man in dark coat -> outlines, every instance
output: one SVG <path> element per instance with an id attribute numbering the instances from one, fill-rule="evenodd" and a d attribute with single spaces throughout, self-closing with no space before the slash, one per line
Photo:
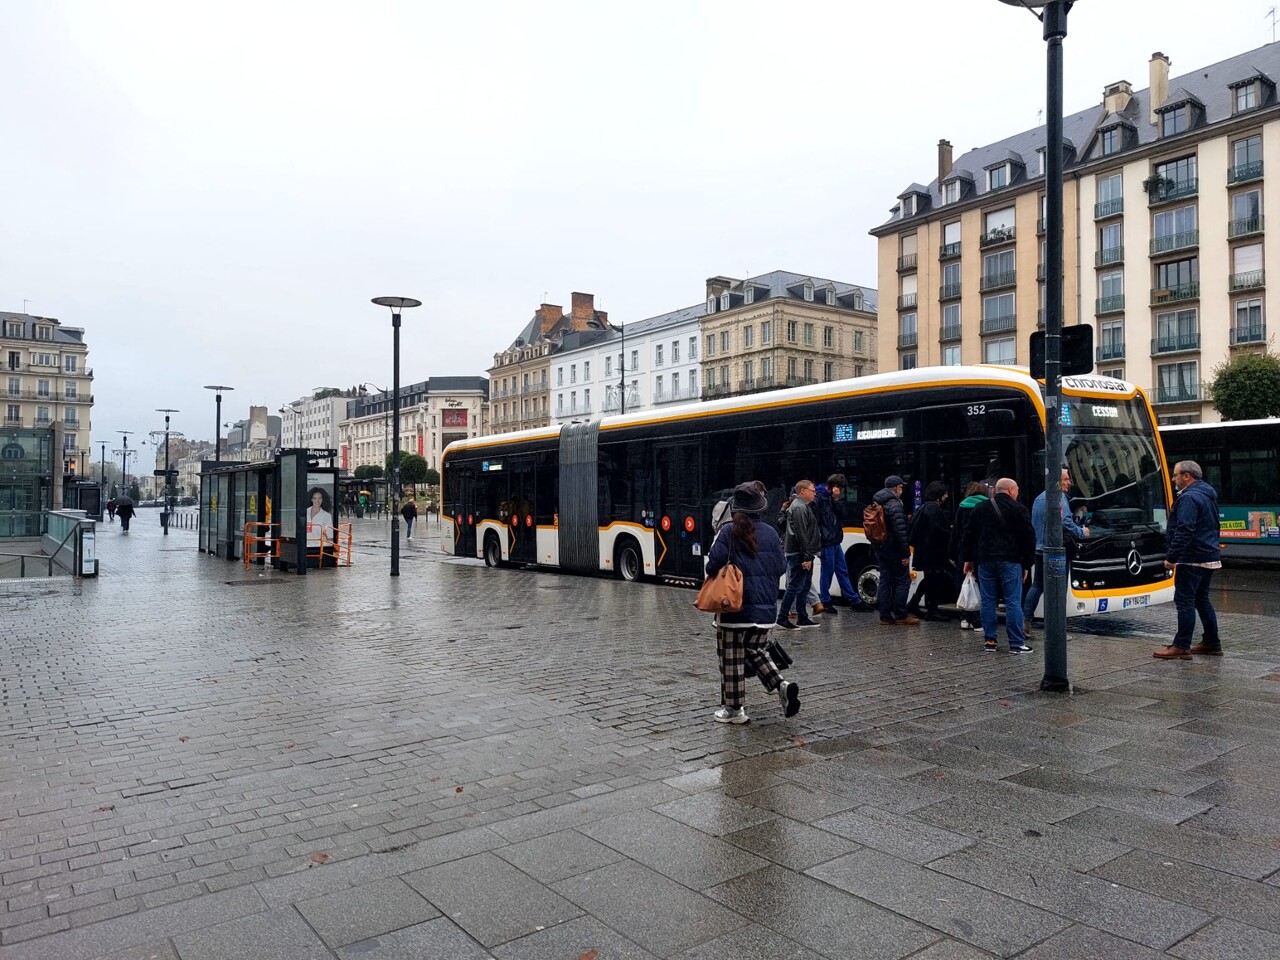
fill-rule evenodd
<path id="1" fill-rule="evenodd" d="M 1025 641 L 1022 601 L 1022 585 L 1034 563 L 1036 538 L 1029 511 L 1017 500 L 1018 484 L 1010 478 L 1001 478 L 996 482 L 994 496 L 973 509 L 964 538 L 965 574 L 976 571 L 981 599 L 981 620 L 984 636 L 984 647 L 987 652 L 996 652 L 998 626 L 997 601 L 1002 598 L 1005 606 L 1006 630 L 1012 654 L 1032 651 Z"/>
<path id="2" fill-rule="evenodd" d="M 921 602 L 925 604 L 924 620 L 944 619 L 939 609 L 939 604 L 952 602 L 955 598 L 952 589 L 954 578 L 949 553 L 951 522 L 946 506 L 949 496 L 946 485 L 939 481 L 934 481 L 925 489 L 922 505 L 914 517 L 910 534 L 910 544 L 913 549 L 913 567 L 924 574 L 908 607 L 909 614 L 919 615 Z"/>
<path id="3" fill-rule="evenodd" d="M 910 553 L 908 528 L 901 496 L 906 484 L 899 475 L 891 475 L 885 479 L 885 486 L 873 496 L 873 502 L 881 505 L 885 516 L 886 536 L 884 541 L 875 548 L 879 569 L 877 603 L 881 624 L 915 625 L 921 621 L 907 612 L 907 600 L 910 583 Z"/>
<path id="4" fill-rule="evenodd" d="M 1214 570 L 1221 568 L 1219 516 L 1216 490 L 1204 481 L 1201 467 L 1195 461 L 1181 461 L 1175 465 L 1172 478 L 1178 492 L 1168 525 L 1168 547 L 1165 568 L 1176 570 L 1174 601 L 1178 616 L 1177 629 L 1172 644 L 1153 652 L 1157 659 L 1191 659 L 1192 655 L 1222 656 L 1222 650 L 1216 614 L 1209 597 L 1209 584 Z M 1198 612 L 1203 628 L 1203 641 L 1193 646 L 1191 642 Z"/>

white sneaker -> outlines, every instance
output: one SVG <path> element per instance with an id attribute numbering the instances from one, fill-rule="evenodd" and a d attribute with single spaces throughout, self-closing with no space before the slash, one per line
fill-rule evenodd
<path id="1" fill-rule="evenodd" d="M 779 699 L 784 710 L 784 717 L 789 718 L 795 715 L 800 709 L 799 691 L 798 684 L 792 681 L 782 680 L 777 690 Z"/>
<path id="2" fill-rule="evenodd" d="M 723 723 L 742 724 L 749 722 L 749 718 L 746 713 L 744 708 L 740 707 L 735 709 L 722 706 L 714 712 L 713 717 L 715 721 Z"/>

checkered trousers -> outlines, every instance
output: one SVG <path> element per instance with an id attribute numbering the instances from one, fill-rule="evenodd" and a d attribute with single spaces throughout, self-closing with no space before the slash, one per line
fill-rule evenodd
<path id="1" fill-rule="evenodd" d="M 778 669 L 765 649 L 769 641 L 770 629 L 752 626 L 731 627 L 717 626 L 717 651 L 720 662 L 722 681 L 722 705 L 731 708 L 742 707 L 745 693 L 745 668 L 749 664 L 768 691 L 776 691 L 782 679 Z"/>

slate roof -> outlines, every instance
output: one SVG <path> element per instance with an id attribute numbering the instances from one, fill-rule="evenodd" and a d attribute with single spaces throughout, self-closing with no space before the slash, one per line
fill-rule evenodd
<path id="1" fill-rule="evenodd" d="M 62 326 L 57 319 L 20 313 L 0 313 L 0 336 L 4 336 L 7 331 L 9 322 L 14 321 L 23 323 L 23 339 L 35 340 L 33 327 L 37 322 L 44 323 L 50 323 L 54 325 L 53 336 L 51 340 L 45 341 L 35 341 L 45 343 L 84 343 L 84 328 Z"/>
<path id="2" fill-rule="evenodd" d="M 1280 43 L 1271 43 L 1188 73 L 1170 76 L 1168 97 L 1158 107 L 1188 100 L 1204 107 L 1204 122 L 1186 132 L 1167 139 L 1172 143 L 1183 137 L 1192 144 L 1203 139 L 1205 128 L 1233 117 L 1233 85 L 1259 77 L 1271 84 L 1270 76 L 1280 76 Z M 1161 140 L 1159 126 L 1149 123 L 1151 91 L 1146 88 L 1133 91 L 1131 102 L 1121 114 L 1108 114 L 1101 103 L 1063 117 L 1064 144 L 1070 149 L 1064 161 L 1064 169 L 1069 170 L 1095 161 L 1082 159 L 1099 128 L 1122 118 L 1132 126 L 1137 135 L 1118 156 Z M 954 160 L 952 172 L 944 179 L 962 176 L 973 179 L 974 189 L 965 199 L 989 193 L 984 177 L 975 177 L 966 171 L 983 169 L 1011 153 L 1032 158 L 1045 147 L 1046 127 L 1042 125 L 993 143 L 967 151 Z M 900 205 L 895 207 L 890 218 L 870 232 L 875 234 L 894 225 L 935 212 L 942 206 L 938 179 L 933 179 L 926 189 L 931 201 L 912 217 L 902 218 Z M 1036 162 L 1028 165 L 1025 176 L 1016 181 L 1017 186 L 1042 178 Z M 1276 106 L 1275 99 L 1266 99 L 1264 94 L 1262 109 Z"/>

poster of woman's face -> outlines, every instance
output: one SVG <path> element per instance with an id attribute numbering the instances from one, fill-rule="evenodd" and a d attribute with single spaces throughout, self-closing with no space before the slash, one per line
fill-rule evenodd
<path id="1" fill-rule="evenodd" d="M 306 534 L 309 547 L 320 545 L 322 534 L 330 543 L 336 536 L 334 509 L 334 476 L 330 474 L 309 474 L 307 475 L 306 520 Z"/>

